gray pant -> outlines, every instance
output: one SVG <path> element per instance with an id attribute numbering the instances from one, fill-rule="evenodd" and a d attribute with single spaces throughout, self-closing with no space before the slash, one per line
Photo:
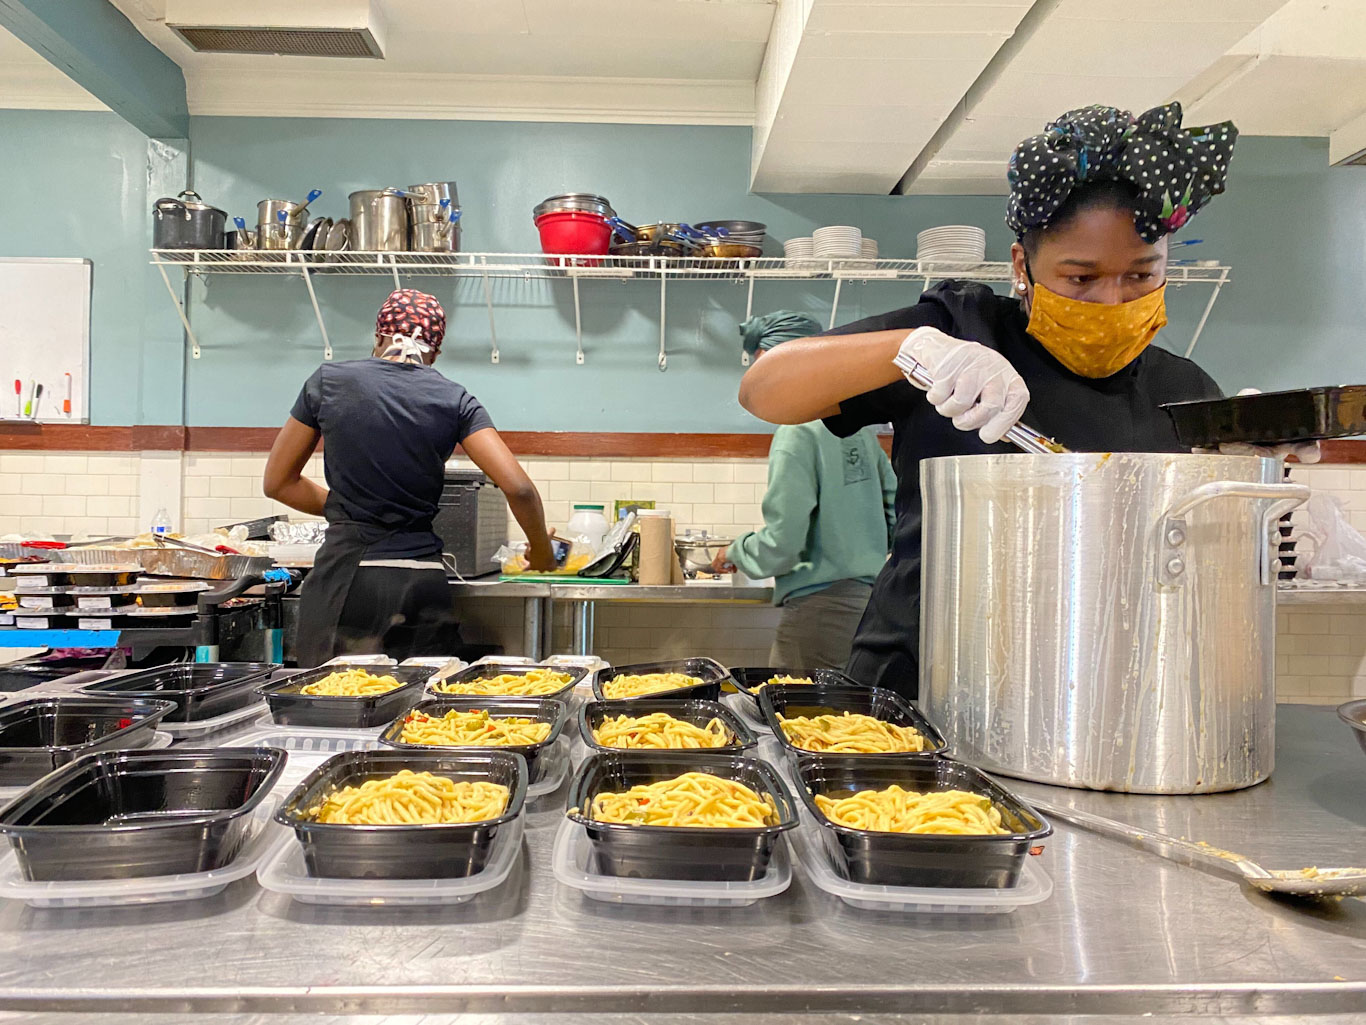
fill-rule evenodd
<path id="1" fill-rule="evenodd" d="M 770 655 L 771 665 L 777 668 L 813 669 L 820 668 L 843 670 L 848 661 L 854 636 L 871 594 L 871 585 L 855 580 L 840 580 L 817 592 L 791 599 L 784 603 Z"/>

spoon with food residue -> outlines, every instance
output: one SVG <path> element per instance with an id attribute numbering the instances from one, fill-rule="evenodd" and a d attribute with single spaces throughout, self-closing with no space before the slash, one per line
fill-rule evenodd
<path id="1" fill-rule="evenodd" d="M 1016 422 L 1005 433 L 1003 440 L 1011 443 L 1025 452 L 1037 454 L 1054 453 L 1058 455 L 1070 451 L 1056 441 L 1031 428 L 1020 422 Z M 910 356 L 899 352 L 892 361 L 915 387 L 928 391 L 934 382 L 923 365 Z"/>
<path id="2" fill-rule="evenodd" d="M 1224 875 L 1233 876 L 1264 892 L 1312 898 L 1366 895 L 1366 868 L 1328 868 L 1310 867 L 1287 870 L 1269 870 L 1239 854 L 1196 841 L 1174 837 L 1075 809 L 1067 808 L 1030 797 L 1030 804 L 1047 815 L 1103 836 L 1184 864 L 1194 861 Z"/>

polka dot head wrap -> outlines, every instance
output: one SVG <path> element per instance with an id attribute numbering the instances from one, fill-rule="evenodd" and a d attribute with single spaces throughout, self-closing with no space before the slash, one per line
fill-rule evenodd
<path id="1" fill-rule="evenodd" d="M 439 352 L 446 328 L 445 310 L 434 296 L 411 289 L 400 289 L 392 292 L 381 307 L 377 315 L 376 332 L 381 335 L 397 335 L 412 336 L 417 329 L 419 340 Z"/>
<path id="2" fill-rule="evenodd" d="M 1010 160 L 1007 174 L 1011 189 L 1007 205 L 1006 224 L 1019 236 L 1031 229 L 1046 226 L 1078 185 L 1093 181 L 1116 180 L 1132 184 L 1138 196 L 1133 222 L 1139 235 L 1150 244 L 1181 227 L 1215 195 L 1224 191 L 1229 162 L 1238 133 L 1232 122 L 1183 130 L 1181 105 L 1175 102 L 1146 111 L 1137 117 L 1113 107 L 1091 106 L 1070 111 L 1047 125 L 1044 132 L 1020 142 Z"/>

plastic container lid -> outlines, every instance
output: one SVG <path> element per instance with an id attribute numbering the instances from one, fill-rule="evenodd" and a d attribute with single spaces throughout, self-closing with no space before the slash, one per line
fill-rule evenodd
<path id="1" fill-rule="evenodd" d="M 268 796 L 253 816 L 252 832 L 232 862 L 220 868 L 204 872 L 130 878 L 98 880 L 32 881 L 23 878 L 15 854 L 11 851 L 0 857 L 0 897 L 23 901 L 34 908 L 87 908 L 154 904 L 205 898 L 219 893 L 230 883 L 253 874 L 281 836 L 290 837 L 288 831 L 271 820 L 276 801 Z"/>
<path id="2" fill-rule="evenodd" d="M 775 847 L 765 875 L 753 881 L 694 881 L 634 878 L 603 875 L 594 871 L 591 863 L 592 847 L 585 827 L 566 818 L 561 823 L 555 837 L 552 854 L 552 869 L 556 879 L 567 886 L 581 891 L 589 898 L 607 903 L 652 905 L 676 907 L 741 907 L 784 892 L 792 882 L 791 860 L 781 839 Z"/>
<path id="3" fill-rule="evenodd" d="M 770 761 L 781 769 L 780 763 L 784 758 L 781 746 L 774 740 L 769 741 L 769 749 L 765 751 L 764 734 L 772 735 L 768 724 L 755 717 L 746 702 L 745 697 L 739 694 L 723 694 L 720 700 L 722 705 L 737 714 L 744 723 L 759 735 L 761 739 L 760 756 Z"/>
<path id="4" fill-rule="evenodd" d="M 602 512 L 605 508 L 605 503 L 585 503 L 583 504 L 575 504 L 571 507 L 576 510 L 595 510 Z"/>
<path id="5" fill-rule="evenodd" d="M 807 879 L 819 889 L 854 907 L 866 910 L 930 914 L 1003 914 L 1013 912 L 1019 907 L 1039 903 L 1050 898 L 1054 883 L 1032 857 L 1026 858 L 1017 886 L 1007 889 L 911 887 L 859 884 L 839 876 L 820 844 L 819 827 L 803 811 L 799 827 L 789 835 Z"/>
<path id="6" fill-rule="evenodd" d="M 201 738 L 260 717 L 267 706 L 264 702 L 258 701 L 212 718 L 188 722 L 163 722 L 160 728 L 177 740 L 184 740 L 188 738 Z"/>
<path id="7" fill-rule="evenodd" d="M 284 894 L 301 903 L 352 906 L 423 906 L 461 904 L 501 885 L 509 876 L 521 850 L 524 816 L 520 815 L 497 833 L 490 846 L 489 856 L 483 870 L 471 876 L 439 879 L 350 879 L 308 876 L 305 868 L 303 849 L 290 831 L 269 849 L 256 871 L 258 884 L 264 889 Z"/>
<path id="8" fill-rule="evenodd" d="M 567 776 L 570 765 L 570 736 L 564 733 L 541 758 L 540 775 L 539 781 L 528 786 L 526 799 L 531 800 L 558 790 Z"/>
<path id="9" fill-rule="evenodd" d="M 222 747 L 267 746 L 281 748 L 288 752 L 289 756 L 277 786 L 278 793 L 286 794 L 306 776 L 334 753 L 351 750 L 375 750 L 381 746 L 378 741 L 379 728 L 364 730 L 313 729 L 294 726 L 280 726 L 272 723 L 268 713 L 246 732 L 223 737 L 219 742 Z"/>
<path id="10" fill-rule="evenodd" d="M 669 510 L 653 509 L 639 509 L 637 512 L 637 518 L 666 518 L 670 516 Z"/>

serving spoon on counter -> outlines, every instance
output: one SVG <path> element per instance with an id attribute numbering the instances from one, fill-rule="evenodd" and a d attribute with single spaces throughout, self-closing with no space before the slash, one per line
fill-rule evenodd
<path id="1" fill-rule="evenodd" d="M 1006 431 L 1002 440 L 1007 441 L 1026 452 L 1036 454 L 1062 454 L 1070 451 L 1053 439 L 1018 421 Z M 898 353 L 892 361 L 915 387 L 928 391 L 934 383 L 925 367 L 913 358 L 903 353 Z"/>
<path id="2" fill-rule="evenodd" d="M 1269 870 L 1241 855 L 1200 842 L 1174 837 L 1094 814 L 1036 799 L 1031 794 L 1029 804 L 1047 815 L 1086 830 L 1183 864 L 1194 862 L 1213 869 L 1226 876 L 1233 876 L 1261 891 L 1310 898 L 1366 895 L 1366 868 L 1309 868 L 1294 870 Z"/>

